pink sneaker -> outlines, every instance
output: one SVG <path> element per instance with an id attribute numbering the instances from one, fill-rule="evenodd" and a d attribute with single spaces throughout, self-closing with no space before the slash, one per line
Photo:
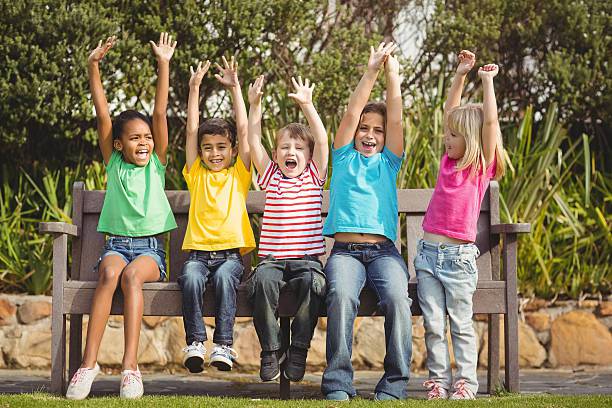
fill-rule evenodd
<path id="1" fill-rule="evenodd" d="M 144 390 L 142 380 L 142 376 L 138 368 L 135 371 L 131 370 L 122 370 L 122 378 L 120 390 L 120 397 L 128 399 L 137 399 L 143 396 Z"/>
<path id="2" fill-rule="evenodd" d="M 456 382 L 454 386 L 455 391 L 450 397 L 449 399 L 454 400 L 471 400 L 475 399 L 474 393 L 468 388 L 467 388 L 465 380 L 462 379 Z"/>
<path id="3" fill-rule="evenodd" d="M 93 368 L 79 368 L 73 376 L 69 384 L 66 394 L 66 398 L 76 400 L 80 400 L 84 399 L 89 395 L 93 381 L 100 371 L 100 366 L 96 363 Z"/>
<path id="4" fill-rule="evenodd" d="M 427 397 L 428 400 L 443 399 L 448 399 L 448 390 L 442 387 L 442 386 L 439 382 L 430 379 L 424 382 L 423 385 L 425 387 L 429 390 Z"/>

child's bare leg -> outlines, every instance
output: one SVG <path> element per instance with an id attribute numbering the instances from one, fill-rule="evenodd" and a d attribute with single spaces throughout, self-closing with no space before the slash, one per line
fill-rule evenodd
<path id="1" fill-rule="evenodd" d="M 121 273 L 126 265 L 125 260 L 117 255 L 110 255 L 103 258 L 99 265 L 98 270 L 99 278 L 92 302 L 92 307 L 88 325 L 85 350 L 81 367 L 86 367 L 90 368 L 94 366 L 97 360 L 97 355 L 108 318 L 110 313 L 113 295 L 117 287 Z"/>
<path id="2" fill-rule="evenodd" d="M 140 256 L 126 266 L 121 277 L 121 286 L 124 297 L 124 327 L 125 345 L 123 361 L 122 363 L 123 369 L 132 370 L 136 370 L 137 366 L 137 358 L 139 338 L 143 313 L 143 296 L 142 287 L 145 282 L 151 282 L 158 281 L 160 276 L 159 268 L 156 262 L 152 257 L 146 256 Z"/>

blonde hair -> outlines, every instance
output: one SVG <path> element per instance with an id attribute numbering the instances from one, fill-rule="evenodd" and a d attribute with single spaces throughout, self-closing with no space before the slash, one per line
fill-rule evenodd
<path id="1" fill-rule="evenodd" d="M 468 104 L 451 109 L 447 116 L 446 125 L 450 131 L 464 137 L 466 146 L 464 156 L 456 163 L 457 170 L 463 170 L 471 167 L 473 173 L 486 171 L 486 162 L 483 151 L 482 144 L 482 129 L 484 122 L 484 114 L 482 104 L 469 103 Z M 500 131 L 498 132 L 495 153 L 496 166 L 495 179 L 501 178 L 505 172 L 505 164 L 503 143 Z"/>
<path id="2" fill-rule="evenodd" d="M 278 147 L 279 137 L 286 131 L 291 139 L 301 140 L 307 143 L 309 147 L 311 155 L 313 153 L 315 142 L 314 137 L 311 132 L 309 127 L 299 123 L 290 123 L 284 127 L 279 130 L 276 134 L 275 141 L 275 148 Z"/>

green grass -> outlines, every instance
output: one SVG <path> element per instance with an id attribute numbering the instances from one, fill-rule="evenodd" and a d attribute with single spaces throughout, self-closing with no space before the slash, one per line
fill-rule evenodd
<path id="1" fill-rule="evenodd" d="M 95 398 L 77 402 L 43 393 L 14 395 L 0 395 L 0 407 L 26 407 L 43 405 L 48 408 L 54 407 L 77 406 L 100 407 L 104 408 L 142 406 L 151 407 L 157 406 L 162 407 L 248 407 L 252 408 L 265 407 L 323 407 L 327 408 L 347 406 L 353 408 L 358 407 L 385 406 L 420 407 L 426 405 L 440 407 L 475 407 L 519 407 L 523 408 L 538 407 L 556 408 L 567 407 L 612 407 L 612 396 L 589 396 L 515 395 L 511 394 L 502 397 L 480 398 L 475 401 L 464 401 L 460 402 L 446 401 L 427 402 L 419 399 L 412 399 L 394 402 L 377 402 L 365 399 L 357 398 L 349 402 L 332 402 L 321 400 L 292 400 L 288 401 L 270 400 L 255 400 L 240 398 L 201 397 L 187 396 L 148 396 L 136 401 L 123 401 L 116 397 Z"/>

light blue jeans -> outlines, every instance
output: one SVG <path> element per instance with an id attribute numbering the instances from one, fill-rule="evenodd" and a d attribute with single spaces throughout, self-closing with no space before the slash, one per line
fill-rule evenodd
<path id="1" fill-rule="evenodd" d="M 382 392 L 401 399 L 406 398 L 412 352 L 412 324 L 410 307 L 412 302 L 408 295 L 408 273 L 406 265 L 392 242 L 388 241 L 380 244 L 357 244 L 336 242 L 325 267 L 328 285 L 326 302 L 327 306 L 326 368 L 323 375 L 321 390 L 326 395 L 334 391 L 343 391 L 352 396 L 357 395 L 353 383 L 353 370 L 351 362 L 353 333 L 353 325 L 358 312 L 360 292 L 366 284 L 373 289 L 379 300 L 378 305 L 385 317 L 384 328 L 385 332 L 386 350 L 384 362 L 384 374 L 375 388 L 375 392 Z"/>
<path id="2" fill-rule="evenodd" d="M 478 248 L 473 244 L 456 245 L 436 243 L 420 240 L 417 247 L 417 253 L 414 262 L 418 282 L 417 287 L 418 297 L 424 320 L 427 355 L 427 367 L 429 371 L 429 379 L 437 381 L 448 390 L 452 390 L 452 374 L 446 334 L 447 326 L 446 313 L 449 317 L 452 341 L 457 369 L 455 381 L 464 380 L 468 388 L 476 394 L 478 387 L 476 371 L 477 365 L 477 343 L 472 321 L 473 312 L 472 301 L 478 279 L 476 260 L 479 254 Z"/>

